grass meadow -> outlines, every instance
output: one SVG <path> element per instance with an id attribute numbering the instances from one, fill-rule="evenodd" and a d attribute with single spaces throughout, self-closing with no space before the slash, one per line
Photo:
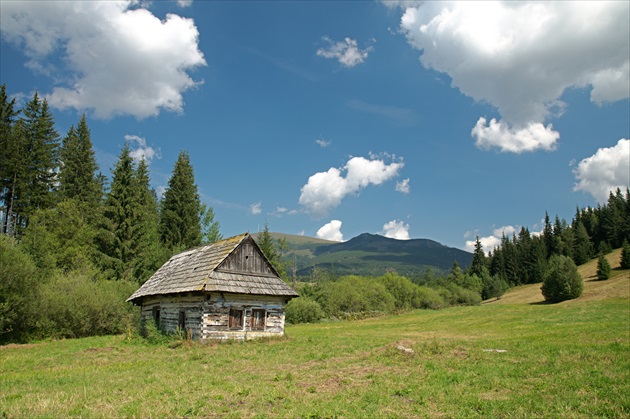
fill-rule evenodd
<path id="1" fill-rule="evenodd" d="M 611 280 L 593 281 L 593 261 L 580 268 L 586 284 L 583 298 L 552 305 L 542 303 L 540 284 L 517 287 L 500 300 L 475 307 L 458 307 L 437 311 L 422 310 L 398 315 L 354 321 L 288 326 L 286 338 L 256 341 L 201 344 L 178 341 L 163 345 L 149 345 L 140 339 L 123 336 L 109 336 L 0 347 L 0 417 L 199 417 L 240 418 L 273 417 L 302 418 L 518 417 L 630 417 L 630 271 L 614 270 Z M 618 266 L 619 251 L 609 255 L 613 267 Z M 414 350 L 411 354 L 398 346 Z"/>

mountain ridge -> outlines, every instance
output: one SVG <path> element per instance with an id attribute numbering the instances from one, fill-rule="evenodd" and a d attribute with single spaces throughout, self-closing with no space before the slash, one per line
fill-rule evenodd
<path id="1" fill-rule="evenodd" d="M 433 240 L 422 238 L 418 239 L 402 240 L 385 237 L 377 234 L 363 233 L 347 241 L 337 242 L 316 238 L 279 233 L 269 233 L 274 240 L 285 239 L 288 249 L 283 258 L 286 263 L 291 266 L 295 263 L 296 271 L 298 276 L 309 276 L 313 269 L 320 268 L 332 271 L 337 275 L 356 275 L 377 276 L 389 272 L 394 271 L 402 275 L 413 276 L 419 276 L 425 273 L 427 269 L 448 272 L 456 260 L 463 269 L 469 266 L 472 261 L 472 253 L 467 252 L 460 249 L 448 247 Z"/>

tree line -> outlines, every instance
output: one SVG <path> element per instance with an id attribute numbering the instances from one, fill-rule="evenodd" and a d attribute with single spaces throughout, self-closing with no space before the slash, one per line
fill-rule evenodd
<path id="1" fill-rule="evenodd" d="M 46 99 L 35 93 L 23 109 L 18 109 L 15 100 L 8 97 L 5 86 L 1 85 L 0 93 L 0 341 L 23 340 L 30 337 L 69 337 L 116 332 L 122 327 L 121 320 L 131 315 L 131 310 L 123 301 L 174 253 L 221 239 L 220 225 L 214 218 L 214 209 L 201 203 L 189 155 L 185 150 L 180 152 L 161 200 L 151 186 L 148 163 L 144 159 L 134 160 L 128 143 L 123 146 L 109 179 L 99 170 L 85 115 L 62 137 L 55 128 L 55 122 Z"/>
<path id="2" fill-rule="evenodd" d="M 522 227 L 518 234 L 508 238 L 504 233 L 499 247 L 492 249 L 487 257 L 477 236 L 470 272 L 481 278 L 485 278 L 483 282 L 502 281 L 509 286 L 543 282 L 551 260 L 555 257 L 567 258 L 578 266 L 598 256 L 610 253 L 612 249 L 624 247 L 624 254 L 628 252 L 628 241 L 630 241 L 630 191 L 627 187 L 624 194 L 618 187 L 614 192 L 610 192 L 607 204 L 594 207 L 578 208 L 570 224 L 556 215 L 553 224 L 548 213 L 545 214 L 543 231 L 539 234 L 532 234 L 526 227 Z"/>

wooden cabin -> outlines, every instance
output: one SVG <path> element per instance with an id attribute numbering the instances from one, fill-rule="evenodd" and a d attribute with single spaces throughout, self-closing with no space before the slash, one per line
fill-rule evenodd
<path id="1" fill-rule="evenodd" d="M 237 236 L 175 255 L 161 267 L 134 293 L 127 300 L 141 307 L 141 321 L 155 321 L 159 328 L 165 332 L 186 331 L 195 339 L 248 339 L 266 336 L 280 336 L 284 335 L 285 307 L 288 302 L 299 295 L 282 280 L 249 233 Z"/>

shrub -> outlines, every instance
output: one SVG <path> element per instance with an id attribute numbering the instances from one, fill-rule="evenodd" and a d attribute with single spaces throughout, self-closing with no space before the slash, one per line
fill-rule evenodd
<path id="1" fill-rule="evenodd" d="M 35 264 L 27 253 L 22 251 L 13 239 L 0 234 L 0 342 L 17 341 L 22 341 L 26 339 L 29 331 L 34 327 L 36 313 L 37 293 L 39 282 L 37 277 Z"/>
<path id="2" fill-rule="evenodd" d="M 611 272 L 611 267 L 608 261 L 602 253 L 600 253 L 598 257 L 597 272 L 598 281 L 599 280 L 606 280 L 610 278 Z"/>
<path id="3" fill-rule="evenodd" d="M 437 290 L 426 286 L 418 286 L 414 297 L 413 308 L 432 309 L 437 310 L 446 307 L 447 303 Z"/>
<path id="4" fill-rule="evenodd" d="M 549 267 L 546 273 L 541 290 L 546 301 L 554 303 L 577 298 L 582 294 L 583 288 L 583 279 L 578 273 L 576 265 L 570 258 L 560 255 L 554 255 L 549 261 Z"/>
<path id="5" fill-rule="evenodd" d="M 291 300 L 286 307 L 286 321 L 291 324 L 306 323 L 313 323 L 318 321 L 324 317 L 324 313 L 319 303 L 307 297 L 300 297 Z"/>
<path id="6" fill-rule="evenodd" d="M 66 274 L 58 273 L 51 278 L 50 282 L 42 285 L 41 289 L 38 331 L 41 337 L 70 338 L 119 333 L 123 332 L 130 317 L 135 314 L 131 304 L 125 302 L 126 298 L 136 289 L 136 284 L 124 281 L 93 280 L 94 273 L 73 271 Z"/>
<path id="7" fill-rule="evenodd" d="M 317 289 L 314 293 L 315 299 L 328 316 L 338 317 L 345 313 L 350 313 L 374 311 L 388 312 L 393 311 L 395 304 L 395 299 L 382 284 L 373 279 L 354 276 L 347 276 L 335 281 L 318 284 Z"/>

